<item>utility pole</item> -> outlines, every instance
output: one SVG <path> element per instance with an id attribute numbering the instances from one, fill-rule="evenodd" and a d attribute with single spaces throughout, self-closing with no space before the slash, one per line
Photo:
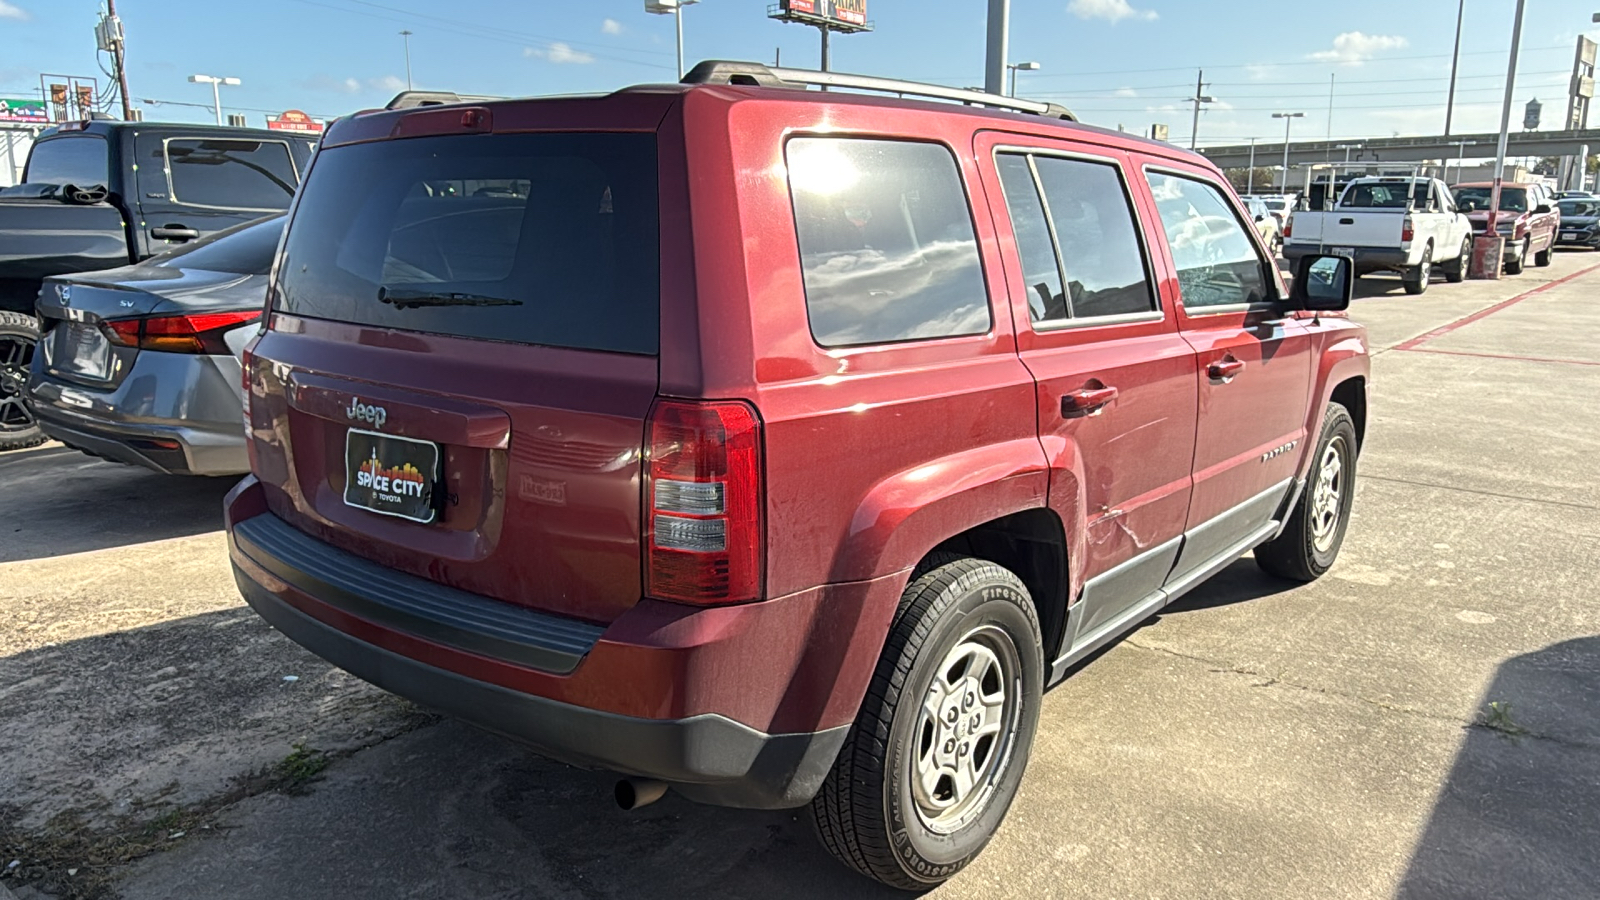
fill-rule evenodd
<path id="1" fill-rule="evenodd" d="M 107 0 L 109 33 L 112 37 L 112 49 L 124 121 L 132 121 L 132 102 L 130 97 L 126 73 L 125 44 L 121 24 L 116 12 L 115 0 Z"/>
<path id="2" fill-rule="evenodd" d="M 1006 69 L 1009 53 L 1008 29 L 1009 25 L 1010 0 L 989 0 L 988 7 L 987 40 L 984 90 L 988 93 L 998 95 L 1004 94 Z"/>
<path id="3" fill-rule="evenodd" d="M 407 90 L 412 90 L 412 73 L 409 49 L 409 38 L 414 33 L 408 29 L 398 32 L 403 39 L 404 43 L 404 49 Z"/>
<path id="4" fill-rule="evenodd" d="M 820 58 L 820 70 L 825 72 L 830 70 L 831 60 L 829 36 L 831 31 L 826 24 L 820 26 L 821 35 Z"/>
<path id="5" fill-rule="evenodd" d="M 1276 119 L 1285 119 L 1285 137 L 1283 159 L 1283 178 L 1282 191 L 1287 194 L 1289 183 L 1289 173 L 1290 129 L 1293 119 L 1305 117 L 1303 112 L 1275 112 L 1271 116 Z"/>
<path id="6" fill-rule="evenodd" d="M 1458 7 L 1458 16 L 1447 104 L 1446 120 L 1444 128 L 1444 134 L 1447 138 L 1451 133 L 1453 114 L 1453 107 L 1456 89 L 1465 0 L 1460 0 Z"/>
<path id="7" fill-rule="evenodd" d="M 1330 88 L 1326 140 L 1331 143 L 1332 137 L 1332 130 L 1334 107 L 1335 85 L 1336 73 L 1330 73 Z"/>
<path id="8" fill-rule="evenodd" d="M 1203 70 L 1199 70 L 1197 80 L 1195 95 L 1188 99 L 1194 104 L 1193 120 L 1191 132 L 1191 150 L 1195 150 L 1197 145 L 1198 125 L 1202 104 L 1216 102 L 1216 98 L 1204 94 Z"/>
<path id="9" fill-rule="evenodd" d="M 1515 84 L 1515 74 L 1518 60 L 1526 0 L 1518 0 L 1513 28 L 1500 130 L 1498 140 L 1490 209 L 1485 234 L 1491 237 L 1496 235 L 1497 219 L 1499 207 Z"/>
<path id="10" fill-rule="evenodd" d="M 1255 151 L 1256 137 L 1250 137 L 1250 148 L 1249 167 L 1247 171 L 1247 187 L 1246 194 L 1253 194 L 1253 179 L 1255 164 Z"/>

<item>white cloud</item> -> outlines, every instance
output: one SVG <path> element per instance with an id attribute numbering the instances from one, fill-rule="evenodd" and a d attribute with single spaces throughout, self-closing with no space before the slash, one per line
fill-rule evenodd
<path id="1" fill-rule="evenodd" d="M 1278 73 L 1278 66 L 1270 64 L 1253 64 L 1245 66 L 1248 77 L 1252 80 L 1258 81 L 1270 80 L 1276 77 Z"/>
<path id="2" fill-rule="evenodd" d="M 31 18 L 30 14 L 25 10 L 5 0 L 0 0 L 0 18 L 12 19 L 22 21 L 26 21 Z"/>
<path id="3" fill-rule="evenodd" d="M 394 75 L 386 75 L 363 80 L 352 77 L 341 78 L 325 74 L 319 73 L 297 82 L 302 89 L 331 93 L 358 94 L 369 91 L 380 92 L 395 92 L 405 89 L 405 80 Z"/>
<path id="4" fill-rule="evenodd" d="M 1128 87 L 1118 88 L 1114 93 L 1114 96 L 1120 98 L 1134 98 L 1140 96 L 1135 88 Z"/>
<path id="5" fill-rule="evenodd" d="M 618 35 L 622 33 L 624 29 L 622 24 L 618 21 L 610 18 L 605 18 L 602 23 L 601 28 L 602 33 L 609 35 Z"/>
<path id="6" fill-rule="evenodd" d="M 553 64 L 586 64 L 594 62 L 594 58 L 591 54 L 575 49 L 563 42 L 553 42 L 544 48 L 525 47 L 523 53 L 524 57 L 535 57 L 544 59 Z"/>
<path id="7" fill-rule="evenodd" d="M 1070 13 L 1084 20 L 1101 19 L 1115 24 L 1125 19 L 1152 21 L 1158 19 L 1158 14 L 1152 10 L 1139 10 L 1131 6 L 1127 0 L 1071 0 L 1066 10 Z"/>
<path id="8" fill-rule="evenodd" d="M 1343 33 L 1335 37 L 1331 49 L 1312 53 L 1307 58 L 1318 61 L 1333 62 L 1346 65 L 1359 65 L 1381 52 L 1407 48 L 1408 40 L 1399 36 L 1369 35 L 1356 31 Z"/>

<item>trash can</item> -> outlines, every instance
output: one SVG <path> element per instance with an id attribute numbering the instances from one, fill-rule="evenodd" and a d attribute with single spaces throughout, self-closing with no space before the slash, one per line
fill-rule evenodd
<path id="1" fill-rule="evenodd" d="M 1492 279 L 1497 280 L 1502 277 L 1505 239 L 1497 234 L 1484 234 L 1475 236 L 1468 275 L 1472 279 Z"/>

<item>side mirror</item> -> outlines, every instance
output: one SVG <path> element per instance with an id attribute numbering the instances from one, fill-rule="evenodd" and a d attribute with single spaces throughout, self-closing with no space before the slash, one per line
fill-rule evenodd
<path id="1" fill-rule="evenodd" d="M 1552 212 L 1552 207 L 1546 204 L 1541 204 L 1535 208 L 1535 214 L 1547 214 Z"/>
<path id="2" fill-rule="evenodd" d="M 1262 222 L 1266 220 L 1267 216 L 1264 214 L 1258 214 L 1254 217 L 1254 221 L 1258 222 Z"/>
<path id="3" fill-rule="evenodd" d="M 1296 265 L 1289 303 L 1295 308 L 1311 311 L 1340 311 L 1349 308 L 1353 292 L 1353 261 L 1350 257 L 1325 255 L 1308 255 L 1300 259 Z"/>

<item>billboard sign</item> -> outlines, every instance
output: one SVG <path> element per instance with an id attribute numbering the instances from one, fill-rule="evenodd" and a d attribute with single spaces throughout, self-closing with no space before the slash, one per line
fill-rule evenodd
<path id="1" fill-rule="evenodd" d="M 813 24 L 824 24 L 854 29 L 866 28 L 867 22 L 866 0 L 780 0 L 778 17 Z"/>
<path id="2" fill-rule="evenodd" d="M 307 114 L 299 110 L 288 110 L 275 117 L 268 117 L 267 124 L 267 129 L 312 134 L 320 134 L 324 129 L 323 125 L 315 121 Z"/>
<path id="3" fill-rule="evenodd" d="M 50 120 L 47 104 L 41 100 L 0 98 L 0 122 L 22 122 L 36 124 L 48 124 Z"/>

